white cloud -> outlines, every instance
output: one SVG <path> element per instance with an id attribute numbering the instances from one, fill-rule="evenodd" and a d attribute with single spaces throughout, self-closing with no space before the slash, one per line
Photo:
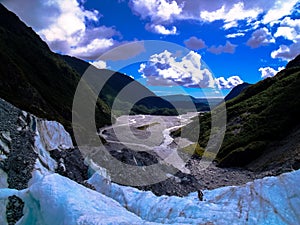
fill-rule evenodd
<path id="1" fill-rule="evenodd" d="M 298 28 L 300 27 L 300 19 L 291 19 L 290 17 L 286 17 L 281 21 L 281 25 L 283 26 L 287 26 L 291 27 Z"/>
<path id="2" fill-rule="evenodd" d="M 276 71 L 274 68 L 268 67 L 261 67 L 263 68 L 259 68 L 259 72 L 261 72 L 261 78 L 265 79 L 266 78 L 275 76 L 278 72 L 284 69 L 284 67 L 279 67 Z"/>
<path id="3" fill-rule="evenodd" d="M 286 45 L 280 45 L 279 49 L 276 50 L 271 53 L 271 57 L 275 59 L 276 58 L 280 58 L 280 59 L 288 61 L 294 59 L 298 54 L 299 56 L 300 50 L 300 41 L 299 39 L 295 41 L 296 42 L 288 46 Z"/>
<path id="4" fill-rule="evenodd" d="M 172 21 L 172 19 L 176 16 L 180 15 L 182 11 L 182 5 L 178 5 L 176 1 L 160 0 L 131 0 L 130 5 L 133 11 L 140 16 L 141 16 L 142 19 L 147 19 L 145 18 L 150 17 L 151 21 L 156 24 L 161 22 L 168 21 Z"/>
<path id="5" fill-rule="evenodd" d="M 295 42 L 296 41 L 299 39 L 300 39 L 300 19 L 296 19 L 294 20 L 289 17 L 287 17 L 280 22 L 280 27 L 278 27 L 277 31 L 274 35 L 274 37 L 279 37 L 281 36 L 287 39 Z"/>
<path id="6" fill-rule="evenodd" d="M 215 84 L 213 76 L 209 70 L 205 68 L 202 68 L 201 57 L 198 53 L 191 51 L 186 55 L 180 58 L 166 50 L 159 54 L 155 54 L 151 56 L 148 63 L 144 63 L 140 65 L 139 73 L 142 73 L 142 77 L 146 78 L 149 85 L 156 86 L 173 86 L 196 87 L 200 87 L 205 88 L 209 87 L 214 88 Z"/>
<path id="7" fill-rule="evenodd" d="M 252 48 L 257 48 L 261 46 L 270 44 L 271 43 L 275 43 L 275 39 L 273 37 L 271 33 L 268 29 L 264 27 L 265 28 L 261 28 L 253 32 L 251 38 L 247 41 L 247 45 L 251 47 Z"/>
<path id="8" fill-rule="evenodd" d="M 240 33 L 236 33 L 228 34 L 227 33 L 226 38 L 232 38 L 241 37 L 245 36 L 245 33 L 244 33 L 238 32 Z"/>
<path id="9" fill-rule="evenodd" d="M 297 56 L 300 52 L 300 19 L 292 19 L 289 17 L 285 17 L 280 23 L 278 28 L 275 34 L 274 33 L 274 37 L 283 37 L 293 42 L 291 45 L 280 45 L 278 49 L 273 51 L 271 54 L 272 59 L 273 58 L 279 58 L 287 61 L 291 60 Z"/>
<path id="10" fill-rule="evenodd" d="M 274 34 L 274 37 L 281 37 L 281 36 L 289 40 L 294 40 L 295 36 L 296 37 L 300 35 L 294 30 L 296 29 L 289 27 L 280 27 L 276 30 L 278 31 Z"/>
<path id="11" fill-rule="evenodd" d="M 98 60 L 91 63 L 91 64 L 97 68 L 100 69 L 106 69 L 107 67 L 107 63 L 106 62 L 101 60 Z"/>
<path id="12" fill-rule="evenodd" d="M 122 35 L 112 27 L 101 26 L 95 27 L 90 27 L 86 24 L 93 22 L 99 25 L 101 14 L 96 10 L 85 10 L 77 0 L 42 0 L 24 0 L 20 1 L 16 0 L 4 0 L 4 5 L 17 14 L 25 22 L 34 29 L 49 46 L 51 50 L 88 60 L 96 60 L 101 54 L 110 49 L 123 43 L 115 39 Z"/>
<path id="13" fill-rule="evenodd" d="M 211 22 L 221 20 L 224 22 L 223 28 L 226 29 L 237 27 L 240 21 L 246 22 L 249 29 L 249 25 L 253 29 L 258 28 L 261 23 L 266 24 L 274 23 L 285 16 L 290 15 L 292 9 L 299 0 L 276 0 L 272 1 L 268 0 L 247 0 L 217 1 L 205 0 L 197 1 L 175 0 L 130 0 L 130 6 L 133 12 L 140 16 L 143 19 L 150 19 L 151 23 L 157 25 L 159 24 L 164 26 L 172 24 L 176 20 L 195 20 L 203 22 Z M 257 20 L 263 15 L 263 20 Z M 229 38 L 233 38 L 235 36 L 229 36 Z"/>
<path id="14" fill-rule="evenodd" d="M 144 27 L 149 31 L 159 34 L 168 35 L 173 35 L 177 34 L 177 30 L 176 26 L 172 26 L 171 29 L 166 28 L 165 24 L 170 24 L 176 16 L 179 16 L 182 11 L 182 5 L 178 5 L 176 1 L 160 0 L 131 0 L 130 5 L 133 12 L 138 15 L 143 19 L 149 18 L 151 22 Z"/>
<path id="15" fill-rule="evenodd" d="M 215 79 L 216 83 L 217 84 L 219 89 L 231 89 L 240 84 L 241 84 L 245 82 L 238 76 L 232 76 L 226 79 L 224 77 L 220 77 Z"/>
<path id="16" fill-rule="evenodd" d="M 185 46 L 190 49 L 193 50 L 198 50 L 206 47 L 206 46 L 205 42 L 201 39 L 196 38 L 198 37 L 193 36 L 191 37 L 187 40 L 184 41 Z"/>
<path id="17" fill-rule="evenodd" d="M 260 8 L 246 9 L 245 10 L 244 3 L 242 2 L 238 2 L 231 7 L 229 8 L 224 5 L 219 9 L 215 11 L 210 12 L 208 11 L 201 11 L 200 14 L 200 18 L 204 21 L 211 22 L 219 20 L 223 20 L 225 22 L 224 29 L 227 29 L 238 26 L 238 21 L 242 20 L 246 20 L 249 22 L 255 20 L 262 11 Z"/>
<path id="18" fill-rule="evenodd" d="M 97 58 L 104 52 L 114 45 L 114 43 L 113 39 L 94 39 L 88 44 L 84 46 L 77 46 L 70 49 L 68 53 L 73 56 L 86 59 L 95 59 Z"/>
<path id="19" fill-rule="evenodd" d="M 230 41 L 226 41 L 226 44 L 224 45 L 220 45 L 216 47 L 217 46 L 212 46 L 207 50 L 210 52 L 214 54 L 215 54 L 219 55 L 217 54 L 228 53 L 232 54 L 234 53 L 237 46 L 237 45 L 232 44 Z"/>
<path id="20" fill-rule="evenodd" d="M 274 1 L 274 6 L 268 11 L 264 17 L 262 22 L 265 24 L 269 24 L 270 23 L 278 20 L 290 14 L 293 9 L 295 5 L 299 0 L 276 0 L 278 1 Z"/>
<path id="21" fill-rule="evenodd" d="M 171 29 L 167 29 L 165 26 L 157 24 L 156 25 L 154 24 L 147 24 L 146 27 L 146 29 L 155 33 L 161 34 L 164 35 L 173 35 L 177 34 L 177 28 L 174 26 L 173 25 Z"/>

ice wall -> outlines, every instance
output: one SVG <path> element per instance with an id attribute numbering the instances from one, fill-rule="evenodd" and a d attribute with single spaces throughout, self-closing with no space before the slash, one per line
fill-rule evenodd
<path id="1" fill-rule="evenodd" d="M 278 225 L 283 224 L 300 224 L 300 190 L 298 186 L 300 179 L 300 170 L 294 172 L 283 174 L 277 177 L 269 177 L 251 182 L 243 186 L 218 188 L 210 191 L 204 191 L 204 201 L 199 201 L 196 193 L 192 193 L 187 197 L 168 197 L 166 196 L 158 197 L 150 192 L 145 192 L 129 187 L 125 187 L 115 184 L 107 182 L 103 182 L 102 178 L 97 173 L 88 181 L 95 186 L 97 190 L 105 195 L 114 199 L 127 209 L 147 221 L 169 224 L 176 224 L 180 223 L 195 224 L 209 223 L 218 224 L 254 224 L 274 224 Z"/>

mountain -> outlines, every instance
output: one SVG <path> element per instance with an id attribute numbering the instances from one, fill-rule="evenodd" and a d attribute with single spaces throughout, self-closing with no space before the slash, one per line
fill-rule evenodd
<path id="1" fill-rule="evenodd" d="M 300 68 L 297 66 L 299 61 L 299 55 L 295 60 L 291 61 L 286 68 L 273 77 L 261 81 L 256 84 L 249 86 L 236 97 L 230 101 L 226 102 L 227 112 L 227 123 L 225 137 L 220 150 L 217 155 L 215 160 L 219 166 L 226 167 L 245 166 L 251 163 L 251 170 L 262 170 L 277 166 L 279 173 L 286 169 L 297 168 L 300 161 L 300 133 L 299 135 L 300 123 L 299 119 L 300 111 Z M 202 155 L 210 135 L 211 119 L 211 115 L 208 113 L 200 116 L 200 122 L 201 132 L 199 136 L 193 132 L 196 121 L 190 124 L 185 127 L 190 139 L 199 143 L 197 151 Z M 214 114 L 218 115 L 218 110 L 222 109 L 218 107 L 214 110 Z M 180 132 L 178 131 L 173 133 L 177 136 Z"/>
<path id="2" fill-rule="evenodd" d="M 157 96 L 151 91 L 141 84 L 130 77 L 121 73 L 113 71 L 106 69 L 101 69 L 97 72 L 101 75 L 99 81 L 105 84 L 100 93 L 99 94 L 100 98 L 103 99 L 111 108 L 115 103 L 116 109 L 113 113 L 122 114 L 127 112 L 123 112 L 124 109 L 133 107 L 131 110 L 131 114 L 155 114 L 174 115 L 177 113 L 172 105 L 167 101 Z M 81 75 L 83 75 L 88 68 L 93 66 L 86 62 L 81 60 L 74 57 L 66 56 L 61 56 L 62 59 L 67 63 Z M 126 90 L 126 93 L 120 94 L 121 90 Z M 110 78 L 105 83 L 105 79 L 108 77 Z"/>
<path id="3" fill-rule="evenodd" d="M 208 100 L 200 101 L 192 96 L 188 95 L 176 94 L 174 95 L 170 95 L 162 96 L 160 97 L 168 101 L 173 104 L 176 108 L 178 110 L 182 113 L 184 113 L 197 110 L 198 111 L 209 111 L 209 105 L 207 101 Z"/>
<path id="4" fill-rule="evenodd" d="M 225 98 L 225 101 L 228 101 L 234 98 L 239 95 L 242 91 L 251 85 L 251 84 L 245 82 L 243 83 L 238 85 L 231 90 Z"/>
<path id="5" fill-rule="evenodd" d="M 25 25 L 16 15 L 9 11 L 0 3 L 0 80 L 0 97 L 12 103 L 22 109 L 44 118 L 61 122 L 69 132 L 72 132 L 71 122 L 73 97 L 81 76 L 72 68 L 57 54 L 51 52 L 46 43 L 42 41 L 38 35 L 30 28 Z M 111 123 L 109 106 L 102 100 L 98 98 L 96 109 L 96 123 L 98 127 Z M 85 101 L 92 101 L 90 98 Z"/>
<path id="6" fill-rule="evenodd" d="M 195 109 L 200 112 L 201 111 L 210 111 L 210 108 L 213 108 L 222 102 L 223 99 L 219 98 L 196 98 L 192 96 L 188 95 L 178 94 L 174 94 L 176 95 L 170 95 L 162 96 L 160 97 L 164 99 L 175 105 L 176 105 L 176 109 L 179 109 L 182 113 L 187 112 L 194 111 Z"/>
<path id="7" fill-rule="evenodd" d="M 22 109 L 44 118 L 51 120 L 56 120 L 62 123 L 71 134 L 72 132 L 72 127 L 71 123 L 73 98 L 78 84 L 84 71 L 90 66 L 90 64 L 74 57 L 64 56 L 51 52 L 49 48 L 33 30 L 25 25 L 16 15 L 9 11 L 0 3 L 0 96 L 0 97 Z M 128 76 L 124 75 L 120 73 L 107 70 L 99 70 L 92 66 L 92 70 L 99 79 L 111 76 L 99 95 L 96 105 L 96 114 L 95 121 L 98 128 L 111 124 L 111 109 L 113 102 L 116 102 L 117 107 L 114 113 L 118 115 L 123 113 L 124 108 L 129 108 L 133 114 L 137 113 L 154 114 L 171 114 L 173 115 L 177 113 L 173 106 L 166 101 L 158 97 L 152 92 Z M 98 93 L 94 93 L 93 87 L 87 87 L 87 98 L 82 102 L 92 102 Z M 130 84 L 132 88 L 124 95 L 118 95 L 119 91 Z M 135 103 L 134 99 L 142 100 L 142 103 Z M 142 96 L 150 96 L 148 100 Z"/>

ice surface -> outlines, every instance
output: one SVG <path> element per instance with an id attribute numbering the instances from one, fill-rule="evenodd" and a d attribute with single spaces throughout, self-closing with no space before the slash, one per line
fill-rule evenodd
<path id="1" fill-rule="evenodd" d="M 86 224 L 90 225 L 97 224 L 137 224 L 135 225 L 146 224 L 139 217 L 128 211 L 117 202 L 97 192 L 84 187 L 69 179 L 56 174 L 45 175 L 47 176 L 30 186 L 28 190 L 18 195 L 26 202 L 25 215 L 18 223 L 18 225 L 29 225 L 40 224 L 47 225 L 68 224 L 73 225 Z"/>
<path id="2" fill-rule="evenodd" d="M 38 124 L 37 122 L 39 132 L 41 137 L 40 137 L 43 142 L 45 145 L 46 149 L 51 150 L 60 148 L 61 149 L 75 148 L 74 147 L 70 135 L 59 122 L 42 120 L 38 119 Z"/>
<path id="3" fill-rule="evenodd" d="M 46 146 L 43 139 L 42 140 L 41 135 L 44 131 L 39 132 L 39 130 L 37 130 L 34 139 L 35 139 L 34 144 L 34 148 L 36 153 L 38 154 L 39 158 L 44 165 L 47 165 L 49 170 L 54 172 L 57 167 L 57 165 L 56 161 L 52 158 L 51 157 L 49 152 L 47 148 L 46 150 Z"/>
<path id="4" fill-rule="evenodd" d="M 48 166 L 50 170 L 54 172 L 57 165 L 56 161 L 50 157 L 49 151 L 53 150 L 54 149 L 59 149 L 63 150 L 64 149 L 72 148 L 75 146 L 73 146 L 71 137 L 69 133 L 65 131 L 64 127 L 60 123 L 53 121 L 48 121 L 39 119 L 35 119 L 37 120 L 37 129 L 34 131 L 36 132 L 35 139 L 35 149 L 39 156 L 39 158 L 44 164 Z"/>
<path id="5" fill-rule="evenodd" d="M 216 224 L 300 224 L 300 190 L 298 186 L 300 179 L 300 170 L 275 177 L 269 177 L 249 183 L 243 186 L 237 187 L 228 187 L 220 188 L 210 191 L 204 191 L 204 201 L 199 201 L 196 193 L 192 193 L 187 197 L 165 197 L 167 196 L 158 197 L 150 192 L 145 192 L 129 187 L 125 187 L 112 183 L 102 182 L 102 179 L 97 173 L 88 181 L 95 186 L 98 191 L 118 201 L 121 205 L 145 220 L 148 221 L 173 224 L 178 223 L 197 224 L 210 222 Z"/>
<path id="6" fill-rule="evenodd" d="M 169 197 L 165 196 L 157 197 L 153 193 L 141 191 L 130 187 L 126 187 L 111 183 L 96 173 L 89 181 L 97 188 L 98 192 L 86 188 L 68 179 L 57 174 L 50 174 L 43 176 L 40 170 L 34 172 L 42 175 L 34 175 L 35 182 L 27 189 L 22 191 L 7 189 L 0 189 L 0 199 L 4 199 L 13 194 L 22 198 L 25 202 L 25 216 L 19 221 L 17 225 L 49 224 L 53 225 L 64 224 L 68 225 L 79 224 L 163 224 L 203 224 L 207 223 L 222 224 L 299 224 L 300 220 L 299 210 L 300 206 L 300 191 L 298 187 L 300 179 L 300 171 L 291 172 L 277 177 L 270 177 L 255 181 L 239 187 L 226 187 L 204 192 L 204 201 L 199 201 L 195 192 L 186 197 Z"/>

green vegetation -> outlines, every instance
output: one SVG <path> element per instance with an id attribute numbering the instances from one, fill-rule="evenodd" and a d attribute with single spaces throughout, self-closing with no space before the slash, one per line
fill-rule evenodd
<path id="1" fill-rule="evenodd" d="M 274 77 L 266 79 L 254 85 L 250 86 L 234 99 L 226 102 L 227 112 L 227 127 L 224 140 L 220 150 L 216 156 L 216 160 L 220 166 L 244 166 L 260 156 L 266 149 L 271 150 L 267 148 L 269 143 L 276 140 L 280 140 L 287 136 L 293 129 L 299 126 L 300 104 L 300 70 L 299 63 L 290 63 L 290 65 L 296 65 L 283 70 Z M 207 144 L 210 135 L 211 119 L 211 114 L 207 113 L 199 117 L 201 131 L 199 136 L 192 131 L 197 124 L 193 122 L 184 127 L 187 137 L 192 141 L 198 141 L 200 148 L 205 148 Z M 179 136 L 181 131 L 179 130 L 172 133 L 176 136 Z M 218 110 L 218 107 L 213 110 L 213 113 Z"/>

